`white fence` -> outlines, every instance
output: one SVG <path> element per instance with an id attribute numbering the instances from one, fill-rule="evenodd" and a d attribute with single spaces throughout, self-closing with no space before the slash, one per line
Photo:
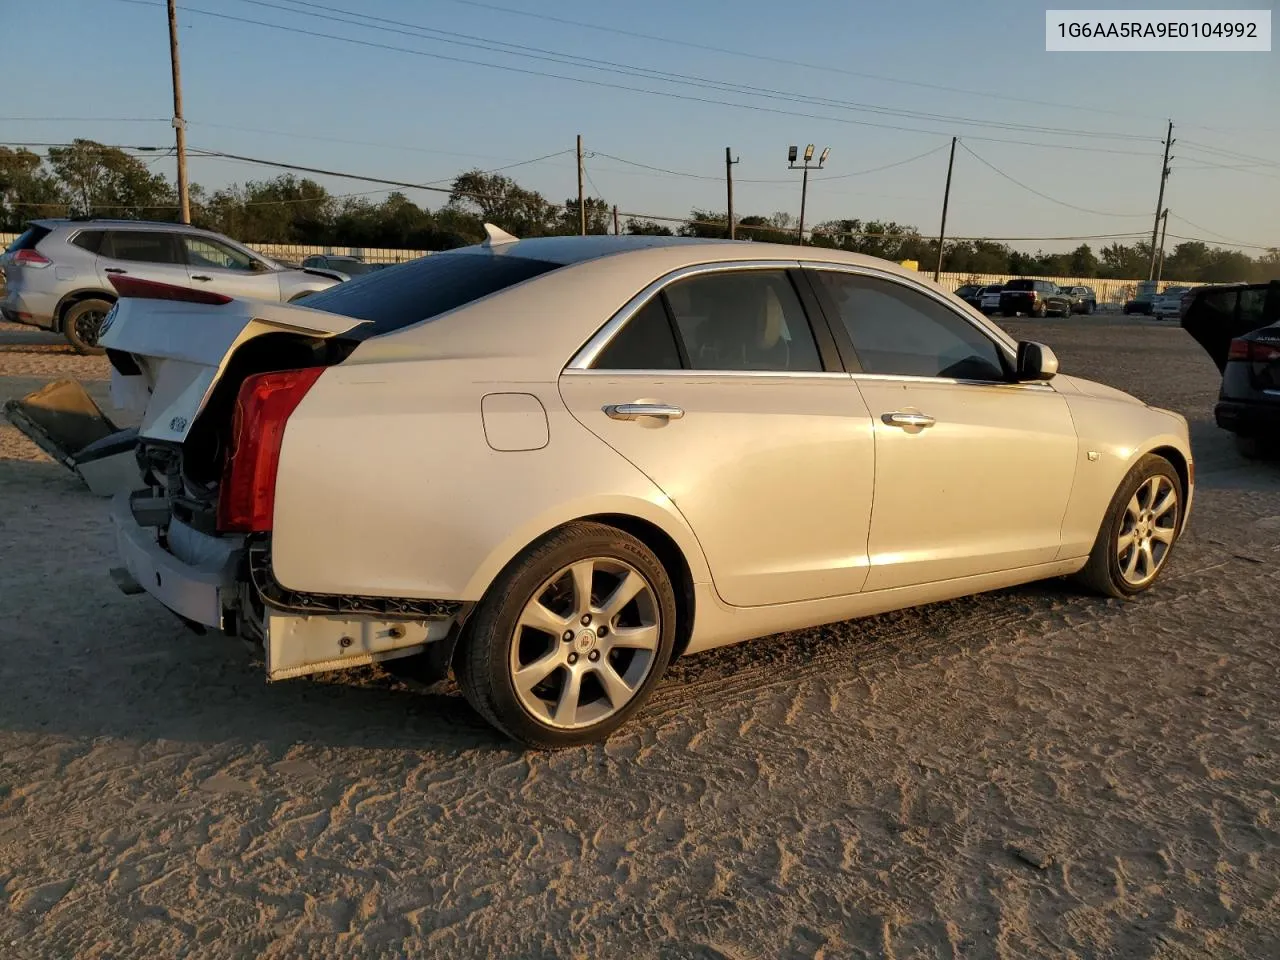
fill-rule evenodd
<path id="1" fill-rule="evenodd" d="M 274 259 L 298 262 L 313 255 L 358 256 L 375 263 L 398 263 L 429 255 L 432 251 L 401 249 L 267 243 L 247 243 L 250 248 Z M 1136 295 L 1139 280 L 1037 276 L 1033 278 L 1049 280 L 1061 286 L 1074 285 L 1090 286 L 1096 292 L 1099 305 L 1119 305 Z M 940 284 L 951 291 L 967 283 L 1002 284 L 1013 278 L 1012 275 L 944 273 L 940 275 Z M 1196 286 L 1190 281 L 1162 280 L 1158 286 L 1159 291 L 1171 286 Z M 17 235 L 0 233 L 0 245 L 7 246 Z M 930 270 L 921 272 L 931 276 Z"/>

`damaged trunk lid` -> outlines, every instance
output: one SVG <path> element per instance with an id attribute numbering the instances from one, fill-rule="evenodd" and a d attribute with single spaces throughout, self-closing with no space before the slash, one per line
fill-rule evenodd
<path id="1" fill-rule="evenodd" d="M 99 339 L 111 363 L 111 398 L 113 406 L 139 419 L 138 435 L 140 439 L 180 445 L 187 440 L 198 418 L 221 391 L 216 388 L 232 372 L 240 375 L 231 387 L 232 395 L 245 375 L 300 365 L 328 365 L 344 357 L 355 341 L 345 350 L 326 343 L 362 325 L 364 321 L 295 305 L 234 299 L 219 305 L 123 297 L 105 319 Z"/>

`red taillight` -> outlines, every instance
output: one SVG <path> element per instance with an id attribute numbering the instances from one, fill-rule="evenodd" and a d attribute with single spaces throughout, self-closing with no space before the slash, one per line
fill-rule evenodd
<path id="1" fill-rule="evenodd" d="M 230 303 L 232 298 L 221 294 L 154 281 L 119 275 L 110 275 L 109 280 L 121 298 L 149 299 L 185 302 L 215 305 Z"/>
<path id="2" fill-rule="evenodd" d="M 286 421 L 326 368 L 313 367 L 249 376 L 241 385 L 236 402 L 227 459 L 224 465 L 217 512 L 217 528 L 224 532 L 264 532 L 272 529 L 276 478 Z"/>
<path id="3" fill-rule="evenodd" d="M 13 255 L 13 262 L 14 264 L 40 268 L 47 267 L 51 262 L 49 259 L 34 249 L 23 249 L 16 251 Z"/>
<path id="4" fill-rule="evenodd" d="M 1243 339 L 1235 339 L 1230 342 L 1227 361 L 1245 361 L 1255 363 L 1269 363 L 1280 360 L 1280 346 Z"/>

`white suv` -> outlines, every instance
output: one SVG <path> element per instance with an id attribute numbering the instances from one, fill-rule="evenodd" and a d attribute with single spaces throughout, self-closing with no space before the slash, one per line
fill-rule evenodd
<path id="1" fill-rule="evenodd" d="M 61 332 L 80 353 L 98 353 L 98 328 L 118 296 L 113 278 L 158 282 L 232 297 L 274 301 L 293 301 L 347 279 L 339 272 L 287 268 L 224 236 L 182 224 L 100 219 L 36 219 L 0 256 L 6 290 L 0 309 L 3 319 Z"/>

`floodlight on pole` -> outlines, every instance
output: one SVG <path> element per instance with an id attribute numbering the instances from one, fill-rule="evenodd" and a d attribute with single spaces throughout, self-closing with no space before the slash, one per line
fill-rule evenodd
<path id="1" fill-rule="evenodd" d="M 803 165 L 798 167 L 803 170 L 802 183 L 802 194 L 799 223 L 797 232 L 799 244 L 804 244 L 804 237 L 803 233 L 807 196 L 808 173 L 810 169 L 822 169 L 830 152 L 830 147 L 825 147 L 820 156 L 816 165 L 811 166 L 815 151 L 815 144 L 808 144 L 804 150 L 803 159 Z M 789 168 L 793 169 L 797 168 L 798 147 L 793 145 L 789 147 L 788 154 Z"/>

